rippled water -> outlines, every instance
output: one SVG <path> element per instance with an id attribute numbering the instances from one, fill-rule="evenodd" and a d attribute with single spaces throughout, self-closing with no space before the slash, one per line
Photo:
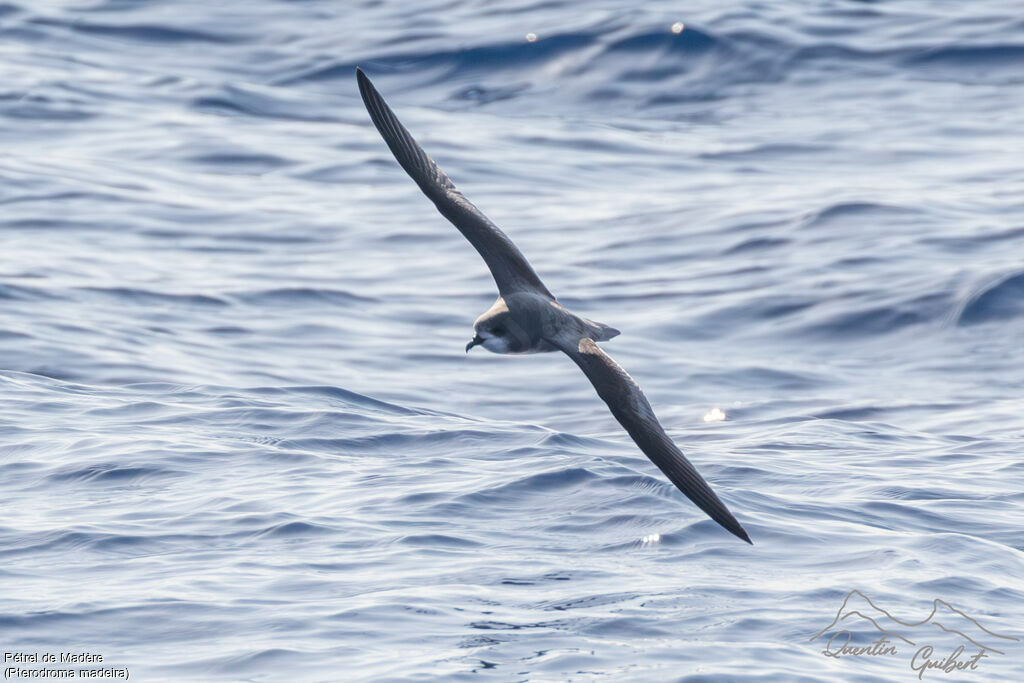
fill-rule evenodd
<path id="1" fill-rule="evenodd" d="M 1022 638 L 1024 441 L 1024 26 L 1018 2 L 939 2 L 646 3 L 641 11 L 609 2 L 145 2 L 0 3 L 0 231 L 0 644 L 6 652 L 94 651 L 138 680 L 598 680 L 914 680 L 908 656 L 824 658 L 818 633 L 854 588 L 904 620 L 921 620 L 940 598 L 996 632 Z M 480 259 L 396 165 L 365 114 L 352 74 L 364 67 L 412 131 L 472 200 L 509 233 L 566 306 L 624 331 L 604 347 L 640 381 L 665 425 L 753 536 L 754 547 L 736 541 L 684 499 L 626 437 L 574 365 L 559 354 L 507 358 L 464 349 L 473 319 L 494 300 L 494 286 Z M 927 674 L 923 680 L 1013 680 L 1024 670 L 1024 641 L 1009 642 L 975 671 Z M 703 421 L 717 407 L 727 420 Z"/>

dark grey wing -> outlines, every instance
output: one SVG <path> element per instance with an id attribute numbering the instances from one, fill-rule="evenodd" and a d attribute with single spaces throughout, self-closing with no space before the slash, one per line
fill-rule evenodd
<path id="1" fill-rule="evenodd" d="M 501 295 L 522 291 L 536 292 L 554 299 L 515 244 L 481 212 L 459 192 L 450 179 L 424 151 L 397 118 L 362 70 L 357 67 L 356 72 L 361 96 L 373 122 L 401 166 L 418 185 L 425 195 L 432 200 L 441 214 L 457 227 L 484 259 L 495 280 Z"/>
<path id="2" fill-rule="evenodd" d="M 664 431 L 639 386 L 622 367 L 600 349 L 589 337 L 575 342 L 564 340 L 550 340 L 571 358 L 582 369 L 617 420 L 626 430 L 640 448 L 690 500 L 728 531 L 747 542 L 752 543 L 747 533 L 692 465 Z"/>

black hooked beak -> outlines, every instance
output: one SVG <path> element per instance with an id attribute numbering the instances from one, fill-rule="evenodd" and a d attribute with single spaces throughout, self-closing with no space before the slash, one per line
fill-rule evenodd
<path id="1" fill-rule="evenodd" d="M 482 344 L 484 340 L 477 334 L 466 346 L 466 353 L 468 353 L 474 346 Z"/>

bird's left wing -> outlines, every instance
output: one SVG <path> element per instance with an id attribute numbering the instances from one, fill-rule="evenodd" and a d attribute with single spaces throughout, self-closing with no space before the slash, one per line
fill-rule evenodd
<path id="1" fill-rule="evenodd" d="M 752 543 L 747 533 L 694 467 L 664 431 L 640 387 L 621 366 L 599 348 L 592 339 L 585 337 L 577 341 L 566 339 L 548 339 L 572 359 L 583 371 L 618 422 L 622 425 L 640 448 L 691 501 L 727 530 L 748 543 Z"/>
<path id="2" fill-rule="evenodd" d="M 535 292 L 554 299 L 516 245 L 455 187 L 451 180 L 424 151 L 398 119 L 365 74 L 357 68 L 356 73 L 361 96 L 373 122 L 399 163 L 442 214 L 468 239 L 484 260 L 496 282 L 501 296 L 521 291 Z"/>

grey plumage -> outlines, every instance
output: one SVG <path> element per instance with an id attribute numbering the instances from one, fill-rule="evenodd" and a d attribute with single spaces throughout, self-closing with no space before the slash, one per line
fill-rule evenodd
<path id="1" fill-rule="evenodd" d="M 463 234 L 484 259 L 498 287 L 499 299 L 474 324 L 475 336 L 467 346 L 466 351 L 479 344 L 496 353 L 534 353 L 561 350 L 581 368 L 613 415 L 640 448 L 691 501 L 731 533 L 751 544 L 747 533 L 692 465 L 666 434 L 637 383 L 594 342 L 609 340 L 620 333 L 616 329 L 575 315 L 559 304 L 512 241 L 457 190 L 449 178 L 423 150 L 400 122 L 364 73 L 357 68 L 357 79 L 361 95 L 373 122 L 399 163 L 444 216 Z"/>

